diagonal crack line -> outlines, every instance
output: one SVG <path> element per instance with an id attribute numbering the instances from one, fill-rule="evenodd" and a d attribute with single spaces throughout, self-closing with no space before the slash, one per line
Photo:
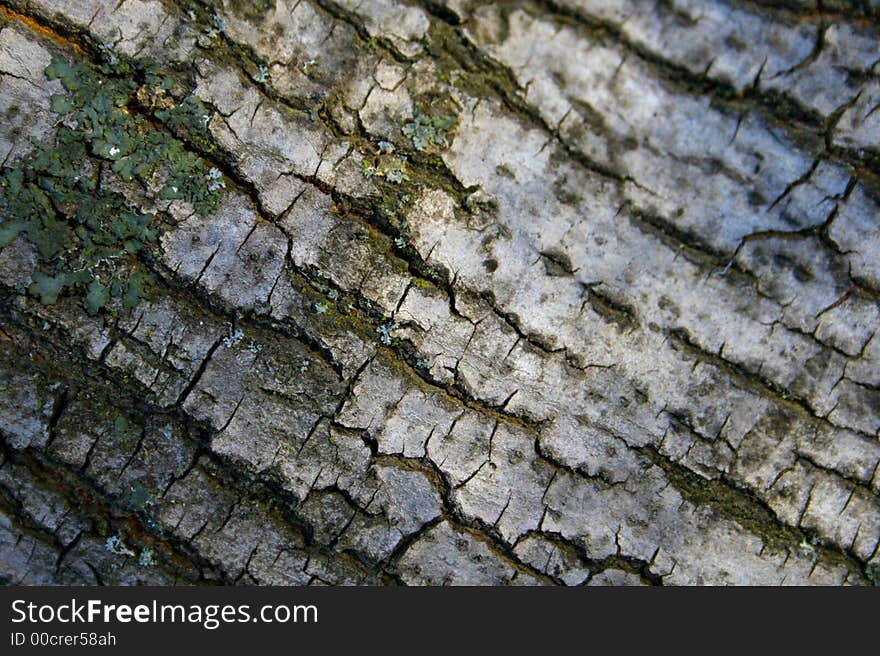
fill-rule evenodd
<path id="1" fill-rule="evenodd" d="M 571 7 L 552 0 L 528 0 L 530 4 L 552 17 L 572 21 L 588 31 L 611 37 L 627 51 L 632 53 L 652 68 L 658 77 L 686 92 L 697 91 L 702 94 L 710 95 L 716 102 L 736 108 L 750 110 L 766 116 L 792 136 L 792 141 L 796 143 L 808 141 L 805 137 L 827 139 L 830 127 L 834 124 L 833 117 L 824 117 L 804 105 L 797 99 L 786 93 L 773 90 L 763 91 L 751 85 L 738 92 L 729 84 L 691 71 L 683 65 L 672 62 L 626 36 L 620 26 L 611 21 L 590 15 L 584 10 Z M 876 175 L 880 175 L 880 164 L 865 156 L 857 149 L 837 145 L 830 150 L 835 157 L 844 163 L 862 168 L 867 167 Z M 816 56 L 824 43 L 824 29 L 820 29 L 812 56 Z"/>
<path id="2" fill-rule="evenodd" d="M 876 441 L 875 436 L 858 429 L 836 425 L 825 417 L 819 416 L 807 401 L 772 381 L 755 373 L 749 371 L 741 365 L 726 359 L 717 354 L 711 353 L 705 350 L 691 338 L 690 334 L 684 328 L 675 328 L 667 331 L 668 337 L 687 351 L 697 359 L 717 367 L 735 379 L 743 382 L 766 397 L 781 405 L 795 406 L 808 415 L 811 420 L 837 429 L 845 428 L 872 442 Z"/>
<path id="3" fill-rule="evenodd" d="M 708 506 L 716 513 L 736 522 L 774 547 L 793 549 L 812 536 L 800 526 L 791 526 L 782 522 L 768 504 L 753 491 L 744 487 L 724 474 L 717 480 L 713 481 L 702 477 L 682 465 L 673 462 L 649 445 L 636 449 L 651 462 L 661 468 L 672 485 L 687 500 L 696 505 Z M 862 575 L 866 563 L 850 550 L 827 542 L 820 547 L 823 561 L 843 563 L 849 571 Z"/>
<path id="4" fill-rule="evenodd" d="M 168 409 L 159 408 L 140 397 L 124 383 L 88 365 L 79 365 L 89 359 L 82 353 L 77 354 L 61 343 L 55 350 L 53 360 L 71 374 L 70 394 L 75 396 L 74 381 L 90 391 L 90 398 L 100 397 L 109 407 L 123 411 L 140 425 L 146 425 L 159 416 L 169 417 L 197 447 L 196 456 L 188 472 L 197 467 L 218 478 L 224 487 L 238 491 L 239 497 L 258 501 L 278 511 L 289 526 L 300 534 L 307 548 L 313 552 L 344 561 L 349 557 L 317 543 L 311 538 L 307 523 L 296 513 L 300 502 L 290 490 L 284 488 L 271 474 L 255 474 L 240 463 L 210 450 L 210 437 L 214 432 L 211 427 L 191 417 L 179 407 Z M 158 524 L 143 521 L 139 514 L 125 511 L 118 498 L 109 493 L 88 476 L 42 452 L 30 451 L 16 452 L 35 466 L 41 477 L 59 484 L 76 505 L 101 509 L 102 515 L 124 523 L 129 530 L 172 545 L 183 558 L 222 579 L 227 578 L 218 564 L 210 562 L 200 555 L 185 538 L 164 538 L 165 533 Z M 43 348 L 53 347 L 42 333 L 38 338 Z M 9 448 L 0 440 L 0 454 Z M 187 477 L 185 471 L 177 480 Z"/>

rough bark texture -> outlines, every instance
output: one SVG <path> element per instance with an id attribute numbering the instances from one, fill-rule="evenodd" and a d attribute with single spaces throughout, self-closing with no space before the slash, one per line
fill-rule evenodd
<path id="1" fill-rule="evenodd" d="M 145 120 L 140 130 L 170 136 L 223 175 L 219 205 L 206 213 L 141 179 L 125 182 L 112 169 L 114 150 L 88 153 L 81 173 L 152 217 L 159 236 L 135 257 L 154 280 L 132 309 L 106 298 L 88 311 L 75 287 L 41 301 L 31 281 L 48 264 L 24 232 L 0 251 L 0 438 L 0 578 L 11 583 L 503 584 L 871 584 L 880 580 L 880 190 L 880 57 L 877 1 L 686 0 L 352 1 L 3 0 L 0 21 L 0 155 L 10 171 L 63 125 L 62 86 L 45 72 L 52 59 L 99 65 L 103 83 L 135 78 L 137 92 L 122 110 Z M 205 109 L 203 135 L 156 117 L 197 97 Z"/>

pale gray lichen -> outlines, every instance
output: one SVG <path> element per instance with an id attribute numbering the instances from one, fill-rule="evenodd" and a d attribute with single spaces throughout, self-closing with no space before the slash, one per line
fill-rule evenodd
<path id="1" fill-rule="evenodd" d="M 106 550 L 116 555 L 133 557 L 135 554 L 132 550 L 127 547 L 119 535 L 115 535 L 108 538 L 105 543 Z"/>
<path id="2" fill-rule="evenodd" d="M 153 550 L 148 547 L 142 550 L 140 555 L 138 559 L 138 564 L 145 567 L 152 567 L 157 565 Z"/>
<path id="3" fill-rule="evenodd" d="M 314 80 L 319 77 L 319 73 L 318 68 L 320 67 L 321 63 L 320 57 L 316 57 L 305 61 L 302 66 L 301 70 L 307 77 Z"/>
<path id="4" fill-rule="evenodd" d="M 398 323 L 390 322 L 377 327 L 376 331 L 380 337 L 381 342 L 386 345 L 391 345 L 392 342 L 391 333 L 399 327 Z"/>
<path id="5" fill-rule="evenodd" d="M 378 173 L 378 169 L 369 162 L 369 160 L 362 160 L 361 171 L 362 175 L 367 179 L 371 179 Z"/>
<path id="6" fill-rule="evenodd" d="M 212 193 L 226 188 L 225 182 L 222 178 L 222 173 L 216 167 L 211 167 L 208 171 L 206 175 L 207 190 Z"/>
<path id="7" fill-rule="evenodd" d="M 228 322 L 224 322 L 224 325 L 227 331 L 227 335 L 223 338 L 222 343 L 227 349 L 237 345 L 245 336 L 244 332 L 241 329 L 233 328 L 232 324 Z"/>

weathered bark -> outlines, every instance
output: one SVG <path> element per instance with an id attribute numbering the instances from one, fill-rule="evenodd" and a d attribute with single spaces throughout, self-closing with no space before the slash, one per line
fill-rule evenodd
<path id="1" fill-rule="evenodd" d="M 5 0 L 0 26 L 0 144 L 7 171 L 56 138 L 63 88 L 45 72 L 53 58 L 97 64 L 107 84 L 135 75 L 138 89 L 125 109 L 146 132 L 170 136 L 223 174 L 219 206 L 201 212 L 186 199 L 164 198 L 149 180 L 125 182 L 110 170 L 117 153 L 92 151 L 82 174 L 153 218 L 160 236 L 133 258 L 155 281 L 131 310 L 109 298 L 85 309 L 81 284 L 53 298 L 30 292 L 35 272 L 52 265 L 24 232 L 1 251 L 0 578 L 11 583 L 240 583 L 868 584 L 880 579 L 880 70 L 876 2 L 559 0 L 496 3 L 298 0 L 204 3 L 185 0 Z M 181 106 L 186 97 L 205 104 L 205 134 L 166 121 L 156 108 Z M 17 219 L 7 205 L 0 228 Z"/>

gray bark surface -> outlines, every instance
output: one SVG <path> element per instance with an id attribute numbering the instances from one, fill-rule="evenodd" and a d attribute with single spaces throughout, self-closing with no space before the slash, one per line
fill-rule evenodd
<path id="1" fill-rule="evenodd" d="M 94 312 L 70 289 L 51 303 L 32 292 L 40 249 L 24 232 L 0 251 L 0 581 L 16 584 L 254 584 L 867 585 L 880 581 L 880 3 L 716 0 L 359 1 L 1 0 L 0 24 L 0 156 L 9 170 L 66 124 L 52 98 L 64 89 L 45 73 L 52 59 L 100 65 L 109 84 L 122 64 L 175 81 L 166 91 L 139 77 L 137 99 L 124 109 L 152 130 L 171 134 L 223 177 L 218 206 L 207 212 L 112 172 L 113 154 L 90 153 L 84 171 L 155 220 L 158 238 L 135 257 L 154 276 L 147 293 L 129 310 L 114 299 Z M 156 101 L 175 107 L 189 98 L 204 104 L 204 139 L 156 120 Z"/>

